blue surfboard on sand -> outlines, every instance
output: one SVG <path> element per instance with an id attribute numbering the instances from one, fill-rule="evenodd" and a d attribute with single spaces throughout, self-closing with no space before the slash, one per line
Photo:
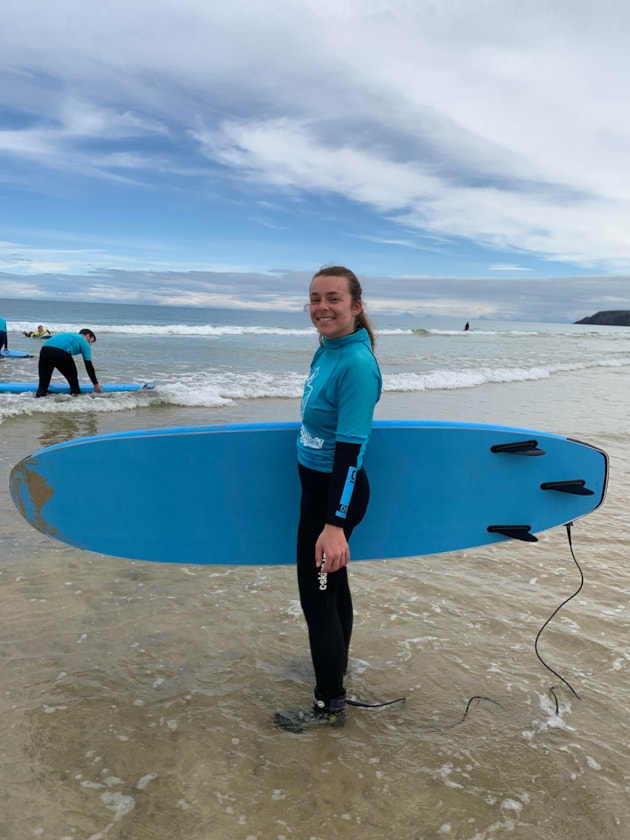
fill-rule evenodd
<path id="1" fill-rule="evenodd" d="M 13 394 L 30 393 L 35 393 L 38 387 L 37 383 L 29 382 L 0 382 L 0 393 L 9 393 Z M 103 392 L 119 392 L 145 390 L 153 389 L 154 385 L 150 383 L 140 384 L 109 384 L 102 385 Z M 68 383 L 60 384 L 51 384 L 48 389 L 48 394 L 70 394 L 70 389 Z M 80 384 L 82 393 L 94 393 L 94 386 L 91 384 Z"/>
<path id="2" fill-rule="evenodd" d="M 23 351 L 3 348 L 0 351 L 0 355 L 7 358 L 32 358 L 34 355 Z"/>
<path id="3" fill-rule="evenodd" d="M 74 546 L 129 559 L 196 564 L 280 564 L 293 562 L 300 493 L 296 464 L 296 422 L 205 427 L 182 427 L 123 432 L 73 440 L 45 448 L 16 464 L 10 475 L 10 491 L 19 512 L 40 532 Z M 607 455 L 595 447 L 557 435 L 498 426 L 403 420 L 375 422 L 365 461 L 371 487 L 371 500 L 367 515 L 350 540 L 353 560 L 414 556 L 463 549 L 512 538 L 536 541 L 534 534 L 588 514 L 604 501 L 607 479 Z M 76 492 L 87 480 L 90 492 Z"/>

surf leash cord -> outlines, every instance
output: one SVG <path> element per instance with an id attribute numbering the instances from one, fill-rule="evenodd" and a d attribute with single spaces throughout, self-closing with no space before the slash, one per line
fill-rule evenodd
<path id="1" fill-rule="evenodd" d="M 562 682 L 569 690 L 576 699 L 580 699 L 580 695 L 566 679 L 549 665 L 543 658 L 539 650 L 539 642 L 542 634 L 563 607 L 576 597 L 582 589 L 584 584 L 584 574 L 574 552 L 571 530 L 573 521 L 565 524 L 570 552 L 580 576 L 580 583 L 576 590 L 559 604 L 545 621 L 537 633 L 534 643 L 534 649 L 537 657 L 543 666 Z M 462 724 L 468 716 L 474 701 L 486 702 L 505 710 L 500 703 L 487 696 L 477 695 L 469 698 L 463 715 L 457 722 L 450 724 L 422 724 L 422 728 L 436 731 L 452 729 Z M 556 691 L 561 686 L 550 686 L 549 692 L 554 699 L 555 707 L 555 713 L 559 715 L 559 701 Z"/>
<path id="2" fill-rule="evenodd" d="M 570 691 L 576 699 L 580 699 L 580 696 L 570 683 L 561 675 L 551 667 L 548 664 L 541 655 L 538 648 L 540 638 L 543 632 L 550 623 L 562 608 L 579 594 L 583 587 L 584 583 L 584 575 L 581 567 L 576 557 L 573 547 L 571 531 L 574 522 L 570 522 L 566 524 L 567 537 L 571 555 L 580 575 L 580 583 L 575 592 L 570 595 L 560 603 L 547 619 L 538 632 L 534 644 L 535 653 L 542 665 L 559 679 Z M 556 714 L 559 714 L 559 703 L 556 690 L 560 686 L 553 686 L 549 688 L 549 693 L 554 697 Z"/>
<path id="3" fill-rule="evenodd" d="M 537 657 L 543 666 L 563 683 L 576 699 L 580 699 L 580 695 L 567 680 L 546 662 L 540 653 L 539 646 L 541 635 L 560 611 L 564 607 L 580 593 L 584 585 L 584 574 L 574 552 L 571 530 L 574 522 L 570 522 L 565 524 L 570 552 L 580 576 L 580 583 L 576 590 L 559 604 L 548 617 L 540 628 L 535 638 L 534 649 Z M 467 718 L 474 702 L 487 702 L 505 711 L 503 705 L 489 697 L 481 695 L 476 695 L 469 698 L 464 712 L 461 718 L 456 722 L 449 724 L 428 723 L 420 724 L 421 728 L 436 731 L 452 729 L 462 724 Z M 380 708 L 405 702 L 406 698 L 402 697 L 397 699 L 385 702 L 372 704 L 362 702 L 355 700 L 346 700 L 347 705 L 364 708 Z M 556 691 L 561 686 L 551 686 L 548 691 L 554 699 L 555 707 L 555 713 L 559 715 L 559 701 Z"/>
<path id="4" fill-rule="evenodd" d="M 406 702 L 406 697 L 402 697 L 393 700 L 377 703 L 368 703 L 356 700 L 346 699 L 346 705 L 362 708 L 372 709 L 385 707 L 400 703 Z"/>

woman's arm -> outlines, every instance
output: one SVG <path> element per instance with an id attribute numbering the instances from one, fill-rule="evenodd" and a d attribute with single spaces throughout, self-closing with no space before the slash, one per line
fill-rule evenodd
<path id="1" fill-rule="evenodd" d="M 348 443 L 337 441 L 334 462 L 329 484 L 327 517 L 326 524 L 317 541 L 315 549 L 315 563 L 317 568 L 321 567 L 325 555 L 325 572 L 333 572 L 347 565 L 350 559 L 349 549 L 343 528 L 352 496 L 357 469 L 358 458 L 361 448 L 360 444 Z"/>

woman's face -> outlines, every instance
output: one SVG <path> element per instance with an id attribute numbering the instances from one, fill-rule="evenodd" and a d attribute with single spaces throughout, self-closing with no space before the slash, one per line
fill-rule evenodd
<path id="1" fill-rule="evenodd" d="M 321 336 L 330 340 L 334 340 L 353 333 L 355 329 L 355 318 L 362 310 L 361 302 L 353 303 L 349 288 L 349 280 L 345 277 L 322 275 L 313 279 L 310 288 L 310 314 L 311 320 Z"/>

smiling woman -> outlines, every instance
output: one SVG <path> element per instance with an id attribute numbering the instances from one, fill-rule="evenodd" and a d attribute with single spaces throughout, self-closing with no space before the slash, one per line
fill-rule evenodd
<path id="1" fill-rule="evenodd" d="M 369 483 L 361 462 L 371 433 L 374 408 L 380 396 L 382 385 L 381 373 L 373 353 L 374 337 L 372 327 L 363 309 L 361 284 L 355 274 L 343 266 L 321 268 L 312 279 L 310 287 L 310 317 L 320 335 L 320 346 L 314 355 L 302 398 L 302 424 L 298 439 L 298 462 L 302 493 L 298 530 L 297 571 L 301 604 L 307 622 L 316 682 L 312 709 L 277 712 L 274 719 L 278 727 L 298 732 L 312 725 L 324 724 L 339 726 L 344 722 L 346 699 L 344 684 L 353 622 L 353 609 L 347 572 L 350 555 L 348 540 L 365 515 L 369 499 Z"/>

